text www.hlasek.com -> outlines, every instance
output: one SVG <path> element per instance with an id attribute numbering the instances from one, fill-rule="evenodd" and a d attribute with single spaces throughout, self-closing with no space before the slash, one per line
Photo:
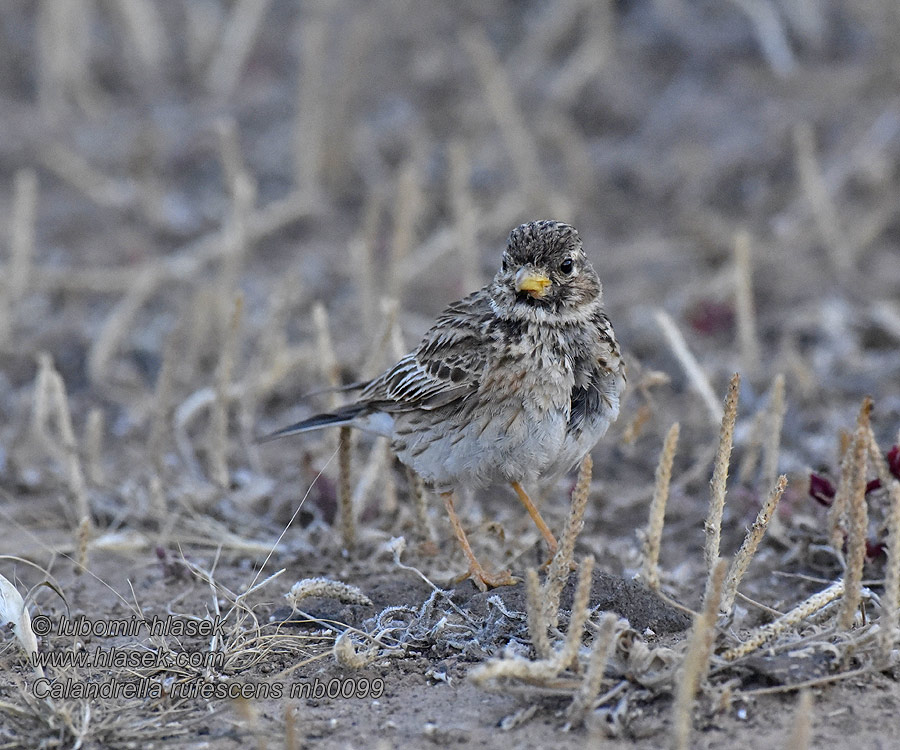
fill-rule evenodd
<path id="1" fill-rule="evenodd" d="M 68 667 L 83 668 L 170 668 L 175 667 L 188 668 L 200 668 L 207 667 L 220 668 L 224 665 L 225 653 L 210 651 L 175 651 L 151 650 L 111 647 L 113 648 L 98 648 L 91 652 L 86 650 L 41 652 L 33 653 L 29 656 L 31 666 L 62 668 Z"/>

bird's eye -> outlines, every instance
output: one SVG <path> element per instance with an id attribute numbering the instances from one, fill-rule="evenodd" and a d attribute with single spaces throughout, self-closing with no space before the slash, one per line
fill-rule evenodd
<path id="1" fill-rule="evenodd" d="M 558 269 L 563 273 L 567 275 L 573 272 L 574 266 L 574 262 L 570 257 L 561 263 Z"/>

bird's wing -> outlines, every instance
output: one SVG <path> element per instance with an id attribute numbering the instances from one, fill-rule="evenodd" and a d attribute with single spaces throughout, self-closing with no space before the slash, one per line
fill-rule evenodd
<path id="1" fill-rule="evenodd" d="M 449 306 L 425 335 L 419 347 L 369 384 L 360 395 L 360 402 L 368 402 L 376 408 L 390 412 L 400 412 L 415 409 L 431 410 L 465 398 L 477 392 L 481 377 L 489 358 L 491 342 L 485 334 L 491 310 L 486 292 L 482 290 Z"/>

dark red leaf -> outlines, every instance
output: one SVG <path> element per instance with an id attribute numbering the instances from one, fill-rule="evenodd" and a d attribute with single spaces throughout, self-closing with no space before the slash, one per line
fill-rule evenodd
<path id="1" fill-rule="evenodd" d="M 866 557 L 870 559 L 874 559 L 885 553 L 885 545 L 881 541 L 866 539 Z"/>
<path id="2" fill-rule="evenodd" d="M 826 507 L 830 507 L 836 494 L 836 490 L 831 481 L 824 477 L 814 473 L 810 473 L 810 480 L 809 495 L 819 503 Z"/>
<path id="3" fill-rule="evenodd" d="M 882 485 L 880 480 L 881 479 L 877 478 L 868 482 L 865 489 L 865 494 L 877 489 L 880 489 Z"/>
<path id="4" fill-rule="evenodd" d="M 900 445 L 894 445 L 887 454 L 887 459 L 890 470 L 894 477 L 900 480 Z"/>
<path id="5" fill-rule="evenodd" d="M 686 316 L 689 323 L 695 331 L 702 334 L 709 335 L 731 331 L 734 327 L 735 315 L 734 310 L 730 304 L 707 300 L 698 301 L 688 312 Z"/>

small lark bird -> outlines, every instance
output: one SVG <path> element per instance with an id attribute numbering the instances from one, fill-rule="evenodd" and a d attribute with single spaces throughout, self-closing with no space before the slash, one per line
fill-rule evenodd
<path id="1" fill-rule="evenodd" d="M 317 415 L 267 436 L 273 438 L 336 425 L 348 425 L 390 438 L 396 456 L 441 494 L 457 537 L 469 563 L 469 574 L 480 589 L 516 582 L 508 570 L 489 575 L 474 556 L 453 505 L 453 488 L 509 482 L 554 553 L 558 543 L 520 483 L 564 473 L 582 460 L 617 417 L 626 375 L 613 330 L 601 304 L 601 284 L 585 254 L 578 234 L 572 226 L 551 220 L 522 224 L 510 233 L 500 269 L 488 286 L 449 306 L 425 335 L 419 347 L 377 378 L 359 385 L 359 399 L 332 412 Z"/>

